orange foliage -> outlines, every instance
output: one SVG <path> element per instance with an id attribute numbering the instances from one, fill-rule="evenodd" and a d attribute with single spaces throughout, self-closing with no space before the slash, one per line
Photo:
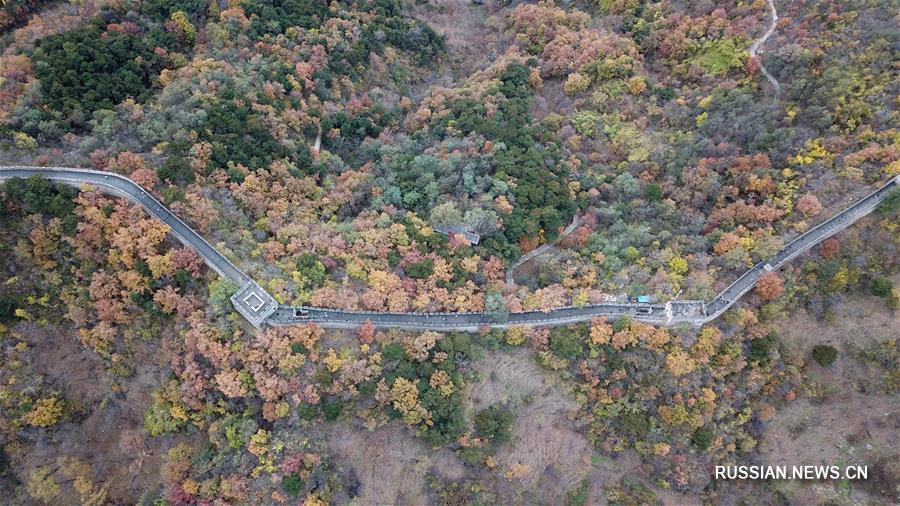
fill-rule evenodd
<path id="1" fill-rule="evenodd" d="M 796 209 L 807 216 L 814 216 L 820 213 L 822 209 L 822 206 L 817 197 L 811 194 L 805 194 L 796 202 Z"/>
<path id="2" fill-rule="evenodd" d="M 839 249 L 839 243 L 837 239 L 833 238 L 826 239 L 821 245 L 820 250 L 821 255 L 825 258 L 829 259 L 835 256 Z"/>
<path id="3" fill-rule="evenodd" d="M 784 289 L 782 278 L 775 272 L 767 271 L 761 275 L 756 285 L 756 292 L 763 300 L 770 301 L 775 299 L 780 296 Z"/>

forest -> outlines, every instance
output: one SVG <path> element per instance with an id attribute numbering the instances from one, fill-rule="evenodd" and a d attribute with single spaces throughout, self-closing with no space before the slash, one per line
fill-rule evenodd
<path id="1" fill-rule="evenodd" d="M 899 172 L 896 35 L 887 0 L 779 2 L 775 33 L 755 57 L 747 49 L 771 23 L 766 1 L 682 2 L 631 0 L 495 2 L 248 0 L 30 2 L 9 0 L 0 10 L 0 165 L 80 166 L 126 175 L 148 190 L 282 303 L 379 311 L 485 311 L 501 323 L 508 312 L 612 302 L 710 299 L 745 270 Z M 238 317 L 227 299 L 236 290 L 139 207 L 86 186 L 74 188 L 35 178 L 0 185 L 0 442 L 0 495 L 24 503 L 55 504 L 68 498 L 81 504 L 410 503 L 445 504 L 896 503 L 900 471 L 887 427 L 897 415 L 900 198 L 895 192 L 872 215 L 771 274 L 719 320 L 701 328 L 657 327 L 626 319 L 544 328 L 484 328 L 478 333 L 407 332 L 366 325 L 348 331 L 307 325 L 256 330 Z M 772 451 L 816 435 L 806 448 L 844 448 L 833 458 L 869 465 L 873 480 L 833 487 L 715 481 L 707 470 L 718 464 L 772 461 Z M 871 428 L 825 438 L 800 414 L 810 412 Z M 761 65 L 780 83 L 780 94 L 762 74 Z M 541 245 L 546 252 L 518 262 Z"/>

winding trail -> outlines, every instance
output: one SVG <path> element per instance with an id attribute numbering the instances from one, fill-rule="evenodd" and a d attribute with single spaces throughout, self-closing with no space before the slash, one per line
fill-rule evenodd
<path id="1" fill-rule="evenodd" d="M 752 43 L 748 51 L 751 58 L 756 58 L 760 48 L 775 31 L 777 26 L 778 16 L 773 0 L 766 0 L 767 5 L 771 19 L 771 24 L 766 32 Z M 781 91 L 781 87 L 778 81 L 771 75 L 763 64 L 761 58 L 759 58 L 759 67 L 761 71 L 774 88 L 776 97 L 780 96 Z"/>
<path id="2" fill-rule="evenodd" d="M 900 189 L 900 175 L 895 176 L 882 186 L 834 216 L 792 240 L 774 256 L 757 264 L 742 275 L 711 301 L 670 301 L 665 304 L 613 304 L 609 303 L 557 308 L 545 312 L 537 311 L 516 312 L 501 316 L 482 313 L 401 313 L 346 310 L 303 306 L 298 307 L 279 305 L 266 291 L 151 195 L 129 178 L 112 173 L 92 170 L 58 167 L 15 167 L 0 167 L 0 180 L 38 176 L 74 186 L 91 185 L 109 194 L 125 198 L 142 206 L 154 217 L 167 224 L 178 239 L 196 251 L 211 268 L 241 288 L 231 298 L 234 308 L 258 328 L 264 325 L 295 325 L 313 322 L 323 327 L 336 328 L 355 328 L 367 320 L 379 327 L 389 328 L 475 331 L 483 327 L 507 328 L 511 326 L 553 326 L 588 321 L 596 317 L 616 318 L 625 316 L 656 325 L 702 325 L 719 317 L 741 297 L 754 287 L 763 272 L 777 269 L 831 236 L 845 229 L 869 214 L 892 192 Z"/>
<path id="3" fill-rule="evenodd" d="M 552 248 L 576 229 L 580 224 L 580 216 L 576 213 L 573 217 L 572 221 L 555 240 L 551 242 L 538 247 L 522 256 L 512 265 L 507 270 L 505 280 L 508 285 L 515 284 L 513 277 L 516 269 L 523 264 L 540 255 Z"/>

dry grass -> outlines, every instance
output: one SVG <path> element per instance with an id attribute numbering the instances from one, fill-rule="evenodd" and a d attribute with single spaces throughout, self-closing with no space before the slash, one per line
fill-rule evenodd
<path id="1" fill-rule="evenodd" d="M 776 324 L 782 335 L 782 345 L 789 359 L 796 362 L 808 361 L 807 383 L 817 385 L 816 391 L 825 393 L 814 399 L 800 399 L 781 409 L 769 423 L 769 427 L 760 442 L 759 449 L 763 462 L 769 464 L 823 464 L 830 465 L 867 464 L 872 468 L 872 463 L 883 458 L 896 459 L 900 453 L 900 406 L 897 396 L 859 393 L 858 388 L 862 383 L 877 384 L 880 380 L 880 372 L 860 363 L 846 353 L 846 346 L 851 343 L 860 346 L 876 341 L 900 338 L 900 316 L 886 308 L 883 300 L 874 297 L 862 296 L 846 300 L 833 308 L 834 321 L 830 324 L 802 312 Z M 891 504 L 889 499 L 868 494 L 863 486 L 853 484 L 846 490 L 838 490 L 833 482 L 817 483 L 781 482 L 777 484 L 793 502 L 809 504 L 829 502 L 842 503 Z M 822 368 L 809 358 L 810 349 L 817 344 L 831 344 L 840 351 L 839 359 L 829 368 Z"/>
<path id="2" fill-rule="evenodd" d="M 354 504 L 365 505 L 383 504 L 404 505 L 428 504 L 425 476 L 431 471 L 446 480 L 457 480 L 463 476 L 465 469 L 454 453 L 447 449 L 433 450 L 404 426 L 394 423 L 370 432 L 365 428 L 353 426 L 347 423 L 337 423 L 328 428 L 328 443 L 338 460 L 353 467 L 361 484 L 358 497 L 354 498 Z"/>

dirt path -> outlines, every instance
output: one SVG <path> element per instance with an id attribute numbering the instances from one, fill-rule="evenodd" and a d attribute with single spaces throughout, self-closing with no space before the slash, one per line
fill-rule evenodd
<path id="1" fill-rule="evenodd" d="M 760 38 L 756 39 L 750 47 L 748 51 L 751 58 L 757 57 L 758 50 L 776 30 L 778 18 L 777 12 L 773 0 L 766 0 L 767 6 L 772 20 L 768 29 Z M 767 71 L 760 58 L 759 63 L 759 68 L 763 74 L 773 86 L 776 97 L 780 95 L 781 87 L 778 81 Z"/>
<path id="2" fill-rule="evenodd" d="M 519 266 L 544 253 L 553 247 L 570 234 L 581 224 L 580 216 L 576 214 L 573 218 L 572 222 L 563 231 L 555 241 L 545 244 L 520 257 L 516 262 L 507 269 L 506 276 L 506 283 L 510 285 L 514 284 L 513 278 L 515 271 Z"/>

